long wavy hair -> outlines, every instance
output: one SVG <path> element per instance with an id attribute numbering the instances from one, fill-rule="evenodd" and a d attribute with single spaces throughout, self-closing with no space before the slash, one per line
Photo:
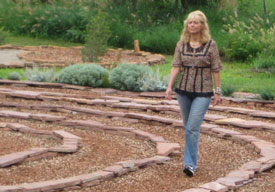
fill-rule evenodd
<path id="1" fill-rule="evenodd" d="M 185 44 L 189 42 L 190 42 L 190 36 L 191 36 L 188 30 L 188 26 L 187 25 L 189 21 L 193 19 L 197 20 L 201 23 L 202 27 L 200 33 L 200 43 L 202 43 L 203 44 L 208 42 L 211 38 L 211 37 L 208 24 L 207 21 L 207 19 L 205 15 L 202 11 L 198 10 L 197 10 L 190 13 L 189 14 L 187 18 L 184 22 L 184 26 L 183 30 L 181 34 L 181 38 L 180 39 L 184 41 Z"/>

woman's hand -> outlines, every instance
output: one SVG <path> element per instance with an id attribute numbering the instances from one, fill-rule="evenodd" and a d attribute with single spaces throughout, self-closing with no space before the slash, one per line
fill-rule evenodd
<path id="1" fill-rule="evenodd" d="M 219 104 L 221 100 L 220 94 L 214 94 L 214 97 L 213 106 L 215 106 Z"/>
<path id="2" fill-rule="evenodd" d="M 171 88 L 167 88 L 167 89 L 165 93 L 165 98 L 169 100 L 171 100 L 172 89 Z"/>

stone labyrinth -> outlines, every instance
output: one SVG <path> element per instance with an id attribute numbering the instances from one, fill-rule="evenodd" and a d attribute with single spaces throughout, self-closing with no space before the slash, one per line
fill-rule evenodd
<path id="1" fill-rule="evenodd" d="M 275 140 L 275 101 L 265 102 L 249 99 L 223 98 L 221 106 L 210 107 L 205 117 L 205 121 L 201 129 L 198 170 L 196 177 L 188 178 L 182 172 L 183 163 L 182 153 L 184 146 L 184 133 L 176 100 L 166 101 L 163 97 L 164 93 L 141 93 L 123 92 L 111 89 L 95 89 L 61 84 L 0 80 L 0 132 L 1 136 L 0 147 L 0 192 L 23 191 L 29 192 L 76 191 L 96 191 L 183 192 L 192 192 L 257 191 L 274 192 Z"/>

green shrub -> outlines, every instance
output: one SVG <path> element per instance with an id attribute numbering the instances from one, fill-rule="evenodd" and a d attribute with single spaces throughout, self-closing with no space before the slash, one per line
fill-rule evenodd
<path id="1" fill-rule="evenodd" d="M 168 83 L 168 78 L 165 78 L 163 81 L 160 76 L 159 68 L 158 67 L 156 72 L 155 72 L 152 70 L 148 71 L 148 73 L 141 78 L 141 82 L 142 86 L 140 88 L 141 91 L 162 91 L 166 90 Z"/>
<path id="2" fill-rule="evenodd" d="M 260 95 L 261 99 L 266 100 L 274 100 L 275 98 L 275 93 L 269 89 L 265 89 L 261 91 L 260 90 Z"/>
<path id="3" fill-rule="evenodd" d="M 146 30 L 138 32 L 134 38 L 139 40 L 140 42 L 140 46 L 142 50 L 150 51 L 160 53 L 168 53 L 173 54 L 175 49 L 176 44 L 179 40 L 180 35 L 182 26 L 178 23 L 179 24 L 171 24 L 153 27 L 148 30 Z"/>
<path id="4" fill-rule="evenodd" d="M 122 64 L 112 70 L 109 77 L 111 85 L 115 88 L 121 90 L 126 91 L 156 91 L 165 90 L 167 83 L 160 78 L 159 72 L 155 72 L 148 66 L 141 64 Z"/>
<path id="5" fill-rule="evenodd" d="M 92 62 L 97 61 L 99 56 L 104 55 L 104 54 L 107 50 L 107 43 L 110 36 L 111 35 L 108 24 L 106 20 L 106 13 L 103 12 L 99 10 L 97 14 L 92 18 L 88 26 L 87 33 L 87 38 L 86 43 L 82 51 L 83 60 L 86 62 Z"/>
<path id="6" fill-rule="evenodd" d="M 0 28 L 0 45 L 4 44 L 5 42 L 5 40 L 7 36 L 7 32 L 4 31 L 3 28 Z"/>
<path id="7" fill-rule="evenodd" d="M 62 83 L 77 85 L 82 86 L 101 87 L 108 76 L 108 71 L 101 66 L 96 64 L 76 64 L 65 68 L 61 72 L 58 79 L 59 82 Z"/>
<path id="8" fill-rule="evenodd" d="M 69 41 L 75 41 L 84 42 L 84 38 L 87 22 L 88 24 L 87 16 L 88 12 L 86 11 L 87 7 L 84 6 L 82 2 L 74 3 L 71 1 L 52 1 L 49 3 L 41 3 L 38 1 L 34 2 L 22 1 L 15 2 L 10 0 L 0 0 L 0 17 L 3 18 L 0 24 L 10 31 L 19 34 L 28 34 L 35 37 L 55 37 L 62 38 Z"/>
<path id="9" fill-rule="evenodd" d="M 236 14 L 235 17 L 229 16 L 229 20 L 225 19 L 229 24 L 224 25 L 227 35 L 227 42 L 225 51 L 225 55 L 230 59 L 235 59 L 244 61 L 250 59 L 257 57 L 257 55 L 265 51 L 265 49 L 270 49 L 274 44 L 275 28 L 275 24 L 271 22 L 272 16 L 267 17 L 263 18 L 256 14 L 255 16 L 251 18 L 246 22 L 240 21 L 240 19 Z"/>
<path id="10" fill-rule="evenodd" d="M 25 74 L 27 80 L 37 82 L 54 82 L 56 79 L 56 69 L 54 68 L 46 68 L 40 69 L 40 68 L 36 66 L 32 68 L 27 68 Z"/>
<path id="11" fill-rule="evenodd" d="M 13 72 L 8 75 L 8 79 L 11 80 L 20 80 L 21 79 L 21 75 L 17 72 L 15 71 Z"/>
<path id="12" fill-rule="evenodd" d="M 270 72 L 274 72 L 275 70 L 275 56 L 271 56 L 263 54 L 261 54 L 254 60 L 253 61 L 253 65 L 256 70 L 265 70 Z"/>
<path id="13" fill-rule="evenodd" d="M 226 84 L 222 86 L 222 95 L 225 96 L 232 96 L 232 95 L 236 90 L 237 89 L 233 86 L 229 84 Z"/>

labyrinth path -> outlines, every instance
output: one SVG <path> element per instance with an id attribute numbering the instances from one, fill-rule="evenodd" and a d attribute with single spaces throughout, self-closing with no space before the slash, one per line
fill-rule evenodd
<path id="1" fill-rule="evenodd" d="M 163 93 L 141 93 L 123 92 L 111 89 L 96 89 L 60 84 L 0 80 L 0 192 L 20 191 L 25 192 L 80 191 L 159 192 L 193 192 L 255 191 L 275 192 L 275 186 L 275 105 L 275 101 L 263 102 L 249 99 L 224 98 L 220 106 L 210 106 L 201 129 L 198 170 L 196 177 L 189 178 L 182 173 L 183 163 L 182 152 L 184 148 L 184 133 L 176 100 L 166 101 L 163 97 Z"/>

